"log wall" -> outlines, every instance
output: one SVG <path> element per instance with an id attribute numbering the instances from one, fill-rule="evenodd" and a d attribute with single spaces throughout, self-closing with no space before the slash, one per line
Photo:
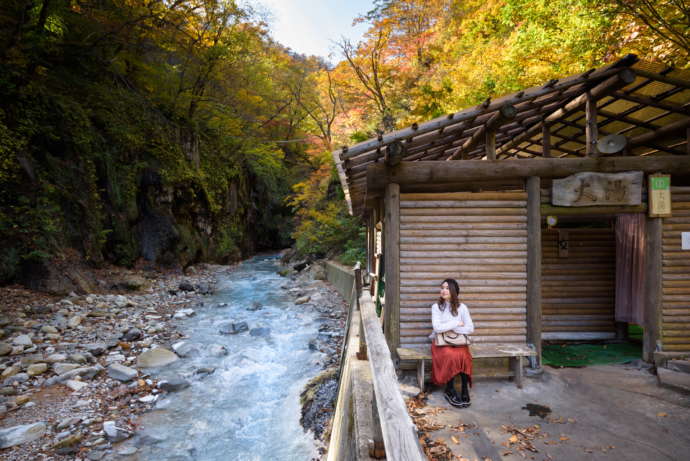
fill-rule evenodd
<path id="1" fill-rule="evenodd" d="M 527 196 L 525 192 L 484 192 L 476 193 L 462 192 L 439 194 L 401 194 L 400 209 L 400 345 L 404 347 L 429 342 L 428 336 L 431 332 L 430 307 L 438 298 L 440 284 L 444 278 L 457 278 L 461 290 L 460 299 L 469 307 L 475 326 L 474 340 L 478 342 L 526 342 Z"/>
<path id="2" fill-rule="evenodd" d="M 690 232 L 690 187 L 672 187 L 672 217 L 663 219 L 662 274 L 662 339 L 663 351 L 679 352 L 690 351 L 690 251 L 681 249 L 681 232 Z"/>
<path id="3" fill-rule="evenodd" d="M 543 230 L 542 235 L 542 308 L 543 312 L 542 339 L 587 339 L 610 338 L 615 337 L 614 311 L 615 307 L 615 233 L 612 229 L 567 229 L 568 250 L 566 254 L 558 248 L 558 230 Z"/>

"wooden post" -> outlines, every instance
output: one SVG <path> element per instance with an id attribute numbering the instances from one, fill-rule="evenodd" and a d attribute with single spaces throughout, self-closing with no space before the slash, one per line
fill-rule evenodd
<path id="1" fill-rule="evenodd" d="M 586 94 L 586 106 L 585 110 L 586 116 L 586 155 L 592 157 L 598 155 L 598 151 L 596 146 L 598 139 L 597 114 L 596 100 L 592 98 L 592 94 L 588 91 Z"/>
<path id="2" fill-rule="evenodd" d="M 686 130 L 686 154 L 690 155 L 690 128 L 689 126 Z"/>
<path id="3" fill-rule="evenodd" d="M 527 281 L 527 342 L 534 345 L 537 353 L 536 357 L 537 366 L 541 366 L 541 357 L 542 349 L 541 344 L 542 322 L 541 289 L 541 273 L 542 253 L 541 230 L 540 195 L 540 178 L 532 175 L 527 181 L 528 202 L 527 207 L 528 234 Z"/>
<path id="4" fill-rule="evenodd" d="M 486 154 L 488 160 L 496 160 L 496 134 L 495 130 L 491 130 L 486 132 L 485 146 Z"/>
<path id="5" fill-rule="evenodd" d="M 389 183 L 386 188 L 385 197 L 385 221 L 384 225 L 385 239 L 384 263 L 385 267 L 385 310 L 384 327 L 386 340 L 391 353 L 394 354 L 399 344 L 400 336 L 399 324 L 400 318 L 400 281 L 399 268 L 400 248 L 399 244 L 400 214 L 400 186 L 395 183 Z"/>
<path id="6" fill-rule="evenodd" d="M 546 158 L 551 157 L 551 140 L 550 127 L 548 123 L 543 123 L 542 128 L 542 155 Z"/>
<path id="7" fill-rule="evenodd" d="M 375 268 L 374 264 L 375 260 L 375 255 L 376 231 L 375 227 L 376 221 L 376 214 L 375 209 L 370 209 L 368 214 L 367 231 L 367 267 L 367 274 L 373 273 Z M 371 280 L 370 276 L 368 280 Z"/>
<path id="8" fill-rule="evenodd" d="M 657 344 L 661 336 L 662 300 L 662 218 L 647 218 L 646 227 L 645 300 L 645 307 L 643 333 L 643 359 L 648 362 L 653 362 Z"/>

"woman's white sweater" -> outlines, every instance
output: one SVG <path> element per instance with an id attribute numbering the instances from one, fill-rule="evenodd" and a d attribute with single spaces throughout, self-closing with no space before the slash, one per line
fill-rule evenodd
<path id="1" fill-rule="evenodd" d="M 432 314 L 432 321 L 433 331 L 429 338 L 434 338 L 436 334 L 452 330 L 459 334 L 470 334 L 474 332 L 474 326 L 468 308 L 464 303 L 460 303 L 458 310 L 458 315 L 454 316 L 451 312 L 450 304 L 447 301 L 443 310 L 439 308 L 438 303 L 434 303 L 431 308 Z"/>

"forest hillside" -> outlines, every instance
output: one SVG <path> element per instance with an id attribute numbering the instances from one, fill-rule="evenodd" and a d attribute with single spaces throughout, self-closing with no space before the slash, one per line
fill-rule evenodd
<path id="1" fill-rule="evenodd" d="M 183 266 L 203 261 L 227 263 L 259 251 L 294 245 L 301 257 L 337 257 L 349 264 L 362 257 L 364 240 L 358 218 L 349 215 L 333 166 L 331 151 L 390 130 L 461 109 L 499 95 L 606 64 L 627 53 L 672 66 L 688 68 L 690 9 L 683 0 L 636 1 L 630 0 L 379 0 L 356 21 L 367 23 L 370 29 L 359 44 L 341 40 L 332 62 L 295 53 L 271 39 L 270 27 L 249 4 L 228 0 L 6 0 L 0 8 L 0 283 L 24 282 L 30 284 L 61 261 L 78 260 L 96 267 L 108 263 L 126 266 L 153 264 Z"/>

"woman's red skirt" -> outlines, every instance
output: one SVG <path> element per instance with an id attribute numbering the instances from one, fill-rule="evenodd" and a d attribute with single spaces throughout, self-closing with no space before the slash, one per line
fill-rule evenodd
<path id="1" fill-rule="evenodd" d="M 472 365 L 472 357 L 468 346 L 438 346 L 432 342 L 431 348 L 432 356 L 432 382 L 436 385 L 444 385 L 454 377 L 460 373 L 465 373 L 469 378 L 469 382 L 471 387 Z"/>

